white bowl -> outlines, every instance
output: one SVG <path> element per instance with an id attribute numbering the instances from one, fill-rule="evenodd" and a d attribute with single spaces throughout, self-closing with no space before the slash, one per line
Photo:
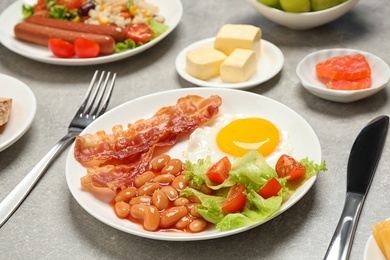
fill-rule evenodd
<path id="1" fill-rule="evenodd" d="M 390 77 L 390 69 L 388 64 L 378 57 L 370 53 L 358 50 L 350 49 L 328 49 L 315 52 L 308 55 L 298 63 L 296 72 L 301 81 L 302 85 L 311 93 L 321 98 L 333 101 L 347 103 L 359 100 L 375 94 L 384 88 L 388 82 Z M 338 90 L 328 89 L 323 82 L 319 80 L 316 74 L 316 64 L 327 59 L 337 56 L 356 54 L 359 53 L 365 56 L 371 68 L 371 72 L 372 84 L 370 88 L 358 90 Z"/>
<path id="2" fill-rule="evenodd" d="M 293 13 L 287 12 L 274 8 L 265 5 L 261 3 L 256 0 L 247 0 L 260 14 L 272 21 L 278 24 L 282 25 L 291 29 L 302 30 L 316 27 L 325 24 L 334 20 L 340 17 L 350 10 L 359 0 L 349 0 L 343 3 L 331 8 L 319 11 L 308 12 L 300 13 Z"/>

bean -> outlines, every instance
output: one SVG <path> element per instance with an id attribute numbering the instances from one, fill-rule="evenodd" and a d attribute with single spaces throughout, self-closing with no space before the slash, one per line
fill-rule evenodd
<path id="1" fill-rule="evenodd" d="M 173 207 L 164 211 L 161 215 L 160 222 L 161 227 L 165 228 L 169 227 L 173 225 L 182 218 L 188 213 L 187 208 L 184 206 L 179 206 L 177 207 Z"/>
<path id="2" fill-rule="evenodd" d="M 177 197 L 178 199 L 178 193 L 176 189 L 171 186 L 165 186 L 160 189 L 171 201 L 172 201 L 176 199 Z"/>
<path id="3" fill-rule="evenodd" d="M 180 192 L 181 191 L 187 187 L 189 182 L 189 179 L 185 177 L 186 176 L 182 174 L 175 177 L 171 184 L 176 190 Z"/>
<path id="4" fill-rule="evenodd" d="M 189 200 L 186 198 L 178 198 L 174 201 L 174 205 L 177 206 L 185 206 L 189 204 Z"/>
<path id="5" fill-rule="evenodd" d="M 181 172 L 183 164 L 180 159 L 171 159 L 163 168 L 161 171 L 162 175 L 163 174 L 169 173 L 175 175 Z"/>
<path id="6" fill-rule="evenodd" d="M 162 154 L 158 156 L 151 161 L 150 166 L 151 170 L 155 172 L 160 172 L 164 167 L 171 159 L 171 157 L 167 154 Z"/>
<path id="7" fill-rule="evenodd" d="M 124 189 L 119 192 L 118 193 L 115 197 L 115 201 L 118 202 L 120 201 L 129 202 L 131 198 L 132 198 L 136 195 L 137 191 L 138 190 L 134 187 L 132 186 Z"/>
<path id="8" fill-rule="evenodd" d="M 151 171 L 147 171 L 145 172 L 136 178 L 134 182 L 134 186 L 138 188 L 140 187 L 146 183 L 152 180 L 155 176 L 155 174 Z"/>
<path id="9" fill-rule="evenodd" d="M 151 205 L 151 197 L 149 196 L 143 195 L 145 196 L 140 196 L 134 197 L 130 200 L 129 204 L 132 205 L 144 205 L 148 206 Z"/>
<path id="10" fill-rule="evenodd" d="M 155 190 L 152 197 L 152 203 L 158 210 L 162 210 L 167 208 L 169 205 L 169 200 L 165 193 L 160 190 Z"/>
<path id="11" fill-rule="evenodd" d="M 202 231 L 206 228 L 207 224 L 207 222 L 205 220 L 201 219 L 196 219 L 192 221 L 189 225 L 189 227 L 190 231 L 194 232 L 198 232 Z"/>
<path id="12" fill-rule="evenodd" d="M 149 231 L 154 231 L 159 227 L 160 221 L 160 216 L 159 212 L 157 208 L 153 206 L 147 206 L 145 207 L 144 218 L 144 228 Z"/>
<path id="13" fill-rule="evenodd" d="M 149 183 L 146 183 L 140 187 L 139 187 L 138 191 L 138 195 L 140 196 L 145 195 L 152 195 L 154 191 L 160 188 L 159 184 L 157 183 L 151 182 L 147 182 Z"/>
<path id="14" fill-rule="evenodd" d="M 192 219 L 188 214 L 182 218 L 178 221 L 176 222 L 175 227 L 175 228 L 179 229 L 183 229 L 185 228 L 191 223 Z"/>
<path id="15" fill-rule="evenodd" d="M 188 200 L 192 203 L 201 203 L 201 202 L 197 196 L 195 195 L 190 195 L 189 197 L 188 195 Z"/>
<path id="16" fill-rule="evenodd" d="M 155 178 L 154 176 L 153 182 L 161 183 L 166 184 L 170 183 L 171 182 L 175 179 L 175 176 L 171 174 L 163 174 L 159 175 L 158 174 Z"/>
<path id="17" fill-rule="evenodd" d="M 189 204 L 188 207 L 189 210 L 191 215 L 194 217 L 198 218 L 202 218 L 202 215 L 197 212 L 197 209 L 196 209 L 199 204 L 197 203 L 191 203 L 193 204 Z"/>
<path id="18" fill-rule="evenodd" d="M 129 215 L 130 211 L 130 205 L 127 203 L 123 201 L 120 201 L 115 203 L 115 210 L 117 215 L 121 218 L 125 218 Z"/>
<path id="19" fill-rule="evenodd" d="M 211 195 L 213 191 L 212 189 L 208 187 L 205 183 L 203 183 L 200 189 L 201 192 L 207 195 Z"/>
<path id="20" fill-rule="evenodd" d="M 147 207 L 149 206 L 139 205 L 132 205 L 130 209 L 130 213 L 131 217 L 138 220 L 143 220 L 144 218 L 146 206 Z"/>

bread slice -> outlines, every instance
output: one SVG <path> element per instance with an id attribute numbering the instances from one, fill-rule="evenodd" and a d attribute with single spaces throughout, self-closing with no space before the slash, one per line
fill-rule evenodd
<path id="1" fill-rule="evenodd" d="M 9 116 L 11 111 L 12 103 L 12 99 L 10 98 L 0 98 L 0 126 L 1 126 L 7 123 L 9 119 Z"/>

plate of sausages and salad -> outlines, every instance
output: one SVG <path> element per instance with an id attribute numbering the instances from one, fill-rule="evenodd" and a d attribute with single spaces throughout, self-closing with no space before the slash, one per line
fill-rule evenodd
<path id="1" fill-rule="evenodd" d="M 0 23 L 4 25 L 0 29 L 0 42 L 8 49 L 20 55 L 37 61 L 52 64 L 77 66 L 108 63 L 130 57 L 146 50 L 158 43 L 173 31 L 181 20 L 183 9 L 180 0 L 119 0 L 115 1 L 105 0 L 57 0 L 53 1 L 41 0 L 18 0 L 3 11 L 0 17 Z"/>
<path id="2" fill-rule="evenodd" d="M 123 104 L 101 116 L 83 131 L 71 148 L 66 161 L 66 180 L 71 193 L 75 199 L 88 213 L 109 226 L 134 235 L 158 240 L 185 241 L 212 239 L 240 233 L 258 226 L 281 214 L 301 199 L 314 184 L 318 172 L 326 170 L 325 162 L 321 160 L 321 148 L 316 134 L 307 122 L 298 114 L 284 105 L 260 95 L 233 89 L 189 88 L 161 92 L 138 98 Z M 138 113 L 127 113 L 135 109 Z M 234 134 L 245 133 L 239 137 Z"/>

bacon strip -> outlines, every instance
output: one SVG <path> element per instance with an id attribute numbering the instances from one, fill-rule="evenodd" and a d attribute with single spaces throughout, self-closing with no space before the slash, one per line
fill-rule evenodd
<path id="1" fill-rule="evenodd" d="M 154 116 L 148 119 L 141 119 L 132 124 L 128 124 L 126 129 L 119 125 L 113 127 L 112 134 L 108 134 L 101 130 L 95 134 L 87 134 L 77 137 L 75 142 L 74 157 L 83 165 L 91 168 L 87 169 L 87 174 L 81 181 L 83 189 L 92 191 L 101 188 L 107 187 L 114 191 L 124 185 L 128 186 L 132 184 L 135 178 L 147 170 L 156 147 L 161 146 L 174 145 L 181 133 L 189 133 L 210 121 L 213 116 L 217 114 L 222 101 L 220 97 L 215 95 L 208 98 L 204 98 L 194 95 L 189 95 L 179 99 L 176 105 L 164 107 L 157 111 Z"/>

